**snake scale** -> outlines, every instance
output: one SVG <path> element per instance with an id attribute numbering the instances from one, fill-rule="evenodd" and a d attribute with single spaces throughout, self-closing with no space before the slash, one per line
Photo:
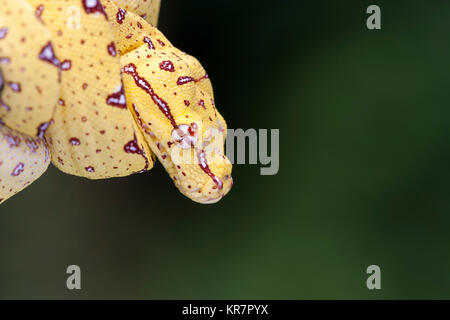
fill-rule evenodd
<path id="1" fill-rule="evenodd" d="M 161 0 L 0 0 L 0 175 L 0 203 L 22 190 L 42 175 L 51 163 L 65 173 L 92 179 L 102 179 L 125 176 L 150 170 L 158 158 L 182 194 L 199 203 L 216 203 L 232 188 L 231 164 L 224 154 L 224 143 L 228 126 L 215 106 L 212 85 L 209 77 L 197 59 L 179 50 L 155 27 Z"/>

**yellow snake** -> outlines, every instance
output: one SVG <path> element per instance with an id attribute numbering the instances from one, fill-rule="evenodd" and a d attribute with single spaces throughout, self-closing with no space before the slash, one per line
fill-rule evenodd
<path id="1" fill-rule="evenodd" d="M 216 203 L 229 191 L 232 185 L 231 164 L 223 154 L 227 125 L 215 106 L 212 86 L 209 77 L 196 59 L 174 47 L 156 27 L 161 0 L 0 0 L 0 84 L 3 88 L 0 97 L 0 203 L 22 190 L 45 172 L 50 162 L 65 173 L 92 179 L 119 177 L 150 170 L 158 157 L 179 190 L 186 196 L 199 203 Z"/>

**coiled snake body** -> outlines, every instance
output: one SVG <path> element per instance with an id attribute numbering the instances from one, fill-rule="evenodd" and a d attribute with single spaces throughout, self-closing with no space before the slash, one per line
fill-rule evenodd
<path id="1" fill-rule="evenodd" d="M 0 83 L 3 87 L 0 98 L 0 203 L 23 189 L 44 173 L 50 162 L 65 173 L 95 179 L 125 176 L 150 170 L 158 158 L 180 191 L 197 203 L 214 203 L 221 199 L 232 187 L 231 164 L 224 155 L 224 140 L 226 136 L 226 123 L 215 107 L 210 78 L 197 60 L 174 47 L 156 27 L 160 0 L 0 0 Z"/>

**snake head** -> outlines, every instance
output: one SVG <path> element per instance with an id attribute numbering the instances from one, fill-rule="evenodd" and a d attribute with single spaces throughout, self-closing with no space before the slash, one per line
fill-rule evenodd
<path id="1" fill-rule="evenodd" d="M 122 60 L 125 64 L 123 70 L 126 92 L 130 93 L 127 100 L 131 103 L 136 122 L 143 132 L 144 137 L 148 145 L 161 162 L 179 190 L 188 197 L 197 202 L 206 204 L 215 203 L 225 196 L 232 187 L 232 180 L 231 176 L 232 166 L 224 154 L 224 143 L 226 136 L 226 123 L 215 107 L 215 103 L 212 94 L 212 87 L 209 78 L 199 64 L 191 64 L 180 57 L 181 53 L 177 52 L 177 58 L 167 61 L 167 54 L 161 55 L 147 55 L 145 60 L 137 59 L 136 55 L 141 53 L 145 47 L 128 54 Z M 178 72 L 168 72 L 167 67 Z M 202 70 L 202 77 L 197 73 Z"/>
<path id="2" fill-rule="evenodd" d="M 172 46 L 168 40 L 158 30 L 146 36 L 145 44 L 121 56 L 123 78 L 128 106 L 133 113 L 137 124 L 141 129 L 148 145 L 161 162 L 179 190 L 188 197 L 197 202 L 207 204 L 217 202 L 229 192 L 233 183 L 231 176 L 232 166 L 224 154 L 224 145 L 227 129 L 225 121 L 216 108 L 211 81 L 198 60 Z"/>
<path id="3" fill-rule="evenodd" d="M 112 24 L 116 37 L 115 45 L 119 54 L 123 79 L 123 91 L 126 96 L 126 103 L 147 146 L 163 165 L 178 189 L 189 198 L 199 203 L 215 203 L 228 193 L 233 184 L 231 176 L 232 166 L 224 154 L 224 145 L 227 129 L 225 121 L 216 108 L 211 80 L 197 59 L 176 48 L 157 28 L 136 14 L 117 7 L 113 0 L 104 0 L 108 16 L 114 17 Z"/>

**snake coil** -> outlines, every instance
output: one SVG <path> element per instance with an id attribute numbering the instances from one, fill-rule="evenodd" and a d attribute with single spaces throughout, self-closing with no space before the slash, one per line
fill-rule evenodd
<path id="1" fill-rule="evenodd" d="M 156 27 L 161 0 L 67 0 L 63 2 L 54 0 L 0 0 L 0 66 L 4 73 L 0 77 L 0 145 L 0 203 L 25 188 L 44 173 L 50 162 L 65 173 L 92 179 L 104 179 L 149 171 L 157 159 L 161 162 L 176 186 L 185 195 L 198 203 L 215 203 L 227 194 L 232 185 L 231 164 L 224 154 L 224 143 L 227 125 L 217 109 L 210 79 L 198 60 L 173 46 L 170 42 Z"/>

